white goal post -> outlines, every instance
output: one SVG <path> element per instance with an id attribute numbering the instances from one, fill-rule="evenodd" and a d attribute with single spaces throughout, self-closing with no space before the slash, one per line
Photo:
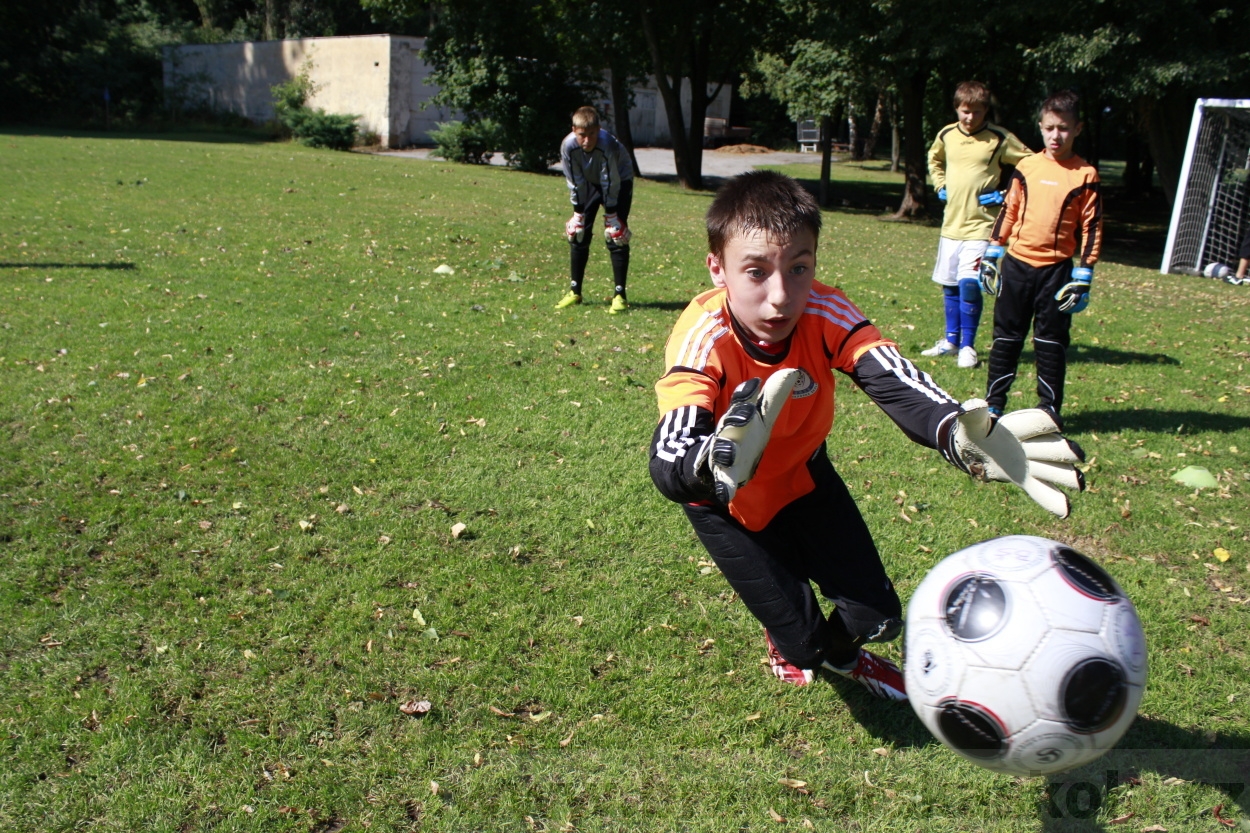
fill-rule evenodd
<path id="1" fill-rule="evenodd" d="M 1250 99 L 1198 99 L 1195 104 L 1185 155 L 1173 207 L 1161 272 L 1202 275 L 1207 267 L 1215 268 L 1220 264 L 1235 267 L 1240 242 L 1250 224 L 1250 190 L 1246 179 L 1250 176 Z"/>

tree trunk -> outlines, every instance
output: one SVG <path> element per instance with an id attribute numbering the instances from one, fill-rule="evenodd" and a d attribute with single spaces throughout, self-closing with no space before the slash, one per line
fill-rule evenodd
<path id="1" fill-rule="evenodd" d="M 627 84 L 627 80 L 624 73 L 618 71 L 616 67 L 609 67 L 615 135 L 626 147 L 636 175 L 639 171 L 638 161 L 636 157 L 630 122 L 630 114 L 631 94 Z"/>
<path id="2" fill-rule="evenodd" d="M 893 95 L 891 95 L 889 105 L 891 133 L 891 162 L 890 173 L 896 173 L 900 172 L 901 156 L 901 132 L 899 126 L 899 116 L 897 103 Z"/>
<path id="3" fill-rule="evenodd" d="M 863 158 L 872 159 L 875 154 L 875 149 L 880 136 L 881 129 L 886 118 L 886 112 L 885 95 L 883 91 L 879 93 L 869 133 L 863 149 Z"/>
<path id="4" fill-rule="evenodd" d="M 1193 106 L 1193 100 L 1173 91 L 1155 100 L 1142 98 L 1137 104 L 1143 117 L 1150 155 L 1158 172 L 1161 186 L 1169 205 L 1173 203 L 1178 187 Z"/>
<path id="5" fill-rule="evenodd" d="M 923 102 L 928 72 L 918 70 L 905 80 L 902 89 L 903 158 L 904 164 L 905 190 L 901 204 L 893 217 L 898 220 L 916 217 L 925 213 L 927 163 L 923 133 Z"/>
<path id="6" fill-rule="evenodd" d="M 684 188 L 697 189 L 701 187 L 701 178 L 695 170 L 693 177 L 690 164 L 691 154 L 685 129 L 685 120 L 682 112 L 680 96 L 682 77 L 679 70 L 672 75 L 676 81 L 676 90 L 669 75 L 656 31 L 654 18 L 644 5 L 640 11 L 643 32 L 651 58 L 653 73 L 663 101 L 671 138 L 678 181 Z M 678 56 L 675 60 L 679 69 L 681 60 Z"/>
<path id="7" fill-rule="evenodd" d="M 833 121 L 830 116 L 821 116 L 820 123 L 821 170 L 818 197 L 820 205 L 826 207 L 830 205 L 832 199 L 831 186 L 832 142 L 832 127 Z"/>
<path id="8" fill-rule="evenodd" d="M 846 120 L 848 132 L 848 144 L 851 160 L 856 161 L 863 161 L 863 150 L 856 110 L 853 100 L 846 103 Z"/>

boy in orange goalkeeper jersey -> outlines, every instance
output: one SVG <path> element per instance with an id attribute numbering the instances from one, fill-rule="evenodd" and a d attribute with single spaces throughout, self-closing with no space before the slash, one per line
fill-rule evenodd
<path id="1" fill-rule="evenodd" d="M 983 290 L 996 297 L 986 399 L 994 416 L 1002 415 L 1027 334 L 1032 325 L 1037 374 L 1038 407 L 1051 413 L 1060 427 L 1072 315 L 1083 311 L 1089 303 L 1094 266 L 1099 258 L 1102 235 L 1102 206 L 1098 171 L 1072 151 L 1083 125 L 1078 116 L 1079 100 L 1075 92 L 1065 91 L 1050 96 L 1041 106 L 1039 126 L 1045 146 L 1043 152 L 1023 159 L 1012 175 L 1003 209 L 996 222 L 980 269 Z"/>
<path id="2" fill-rule="evenodd" d="M 668 498 L 681 504 L 698 537 L 744 603 L 764 626 L 771 668 L 779 678 L 800 686 L 813 681 L 819 668 L 855 680 L 883 699 L 906 699 L 903 678 L 897 665 L 861 647 L 896 638 L 902 627 L 902 606 L 856 504 L 828 458 L 824 444 L 834 421 L 834 368 L 847 375 L 917 443 L 939 450 L 950 463 L 983 480 L 1013 481 L 1048 510 L 1062 517 L 1070 511 L 1066 496 L 1051 484 L 1081 489 L 1080 450 L 1063 439 L 1049 415 L 1035 410 L 994 422 L 981 399 L 960 404 L 899 352 L 839 289 L 815 281 L 821 213 L 814 199 L 796 181 L 772 171 L 755 171 L 733 178 L 720 191 L 707 212 L 708 268 L 714 287 L 696 296 L 680 316 L 666 346 L 666 372 L 656 385 L 660 415 L 651 450 L 650 471 L 657 488 Z M 819 596 L 834 600 L 834 611 L 826 617 Z"/>

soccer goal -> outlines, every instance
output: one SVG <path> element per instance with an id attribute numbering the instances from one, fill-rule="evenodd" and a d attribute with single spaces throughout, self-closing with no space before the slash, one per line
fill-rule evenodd
<path id="1" fill-rule="evenodd" d="M 1198 99 L 1195 104 L 1185 156 L 1173 208 L 1161 272 L 1225 277 L 1227 270 L 1221 267 L 1236 266 L 1239 243 L 1250 224 L 1247 178 L 1250 174 L 1250 99 Z"/>

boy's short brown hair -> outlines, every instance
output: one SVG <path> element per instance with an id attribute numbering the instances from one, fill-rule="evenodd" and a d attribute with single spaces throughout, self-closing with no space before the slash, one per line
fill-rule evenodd
<path id="1" fill-rule="evenodd" d="M 1074 90 L 1061 90 L 1051 95 L 1044 101 L 1039 110 L 1039 120 L 1047 113 L 1052 113 L 1070 116 L 1073 122 L 1080 120 L 1079 110 L 1080 100 L 1079 96 Z"/>
<path id="2" fill-rule="evenodd" d="M 956 110 L 960 105 L 980 106 L 988 110 L 991 102 L 992 96 L 988 87 L 979 81 L 972 80 L 962 82 L 956 87 L 953 97 L 953 106 Z"/>
<path id="3" fill-rule="evenodd" d="M 596 109 L 592 106 L 587 105 L 577 109 L 572 115 L 572 123 L 574 127 L 585 129 L 588 128 L 598 128 L 600 125 L 600 120 Z"/>
<path id="4" fill-rule="evenodd" d="M 820 208 L 813 196 L 794 179 L 774 171 L 758 170 L 741 174 L 729 180 L 718 191 L 706 214 L 706 221 L 709 252 L 719 257 L 723 255 L 727 241 L 751 231 L 761 231 L 778 240 L 791 241 L 801 230 L 808 229 L 818 241 L 822 220 Z"/>

